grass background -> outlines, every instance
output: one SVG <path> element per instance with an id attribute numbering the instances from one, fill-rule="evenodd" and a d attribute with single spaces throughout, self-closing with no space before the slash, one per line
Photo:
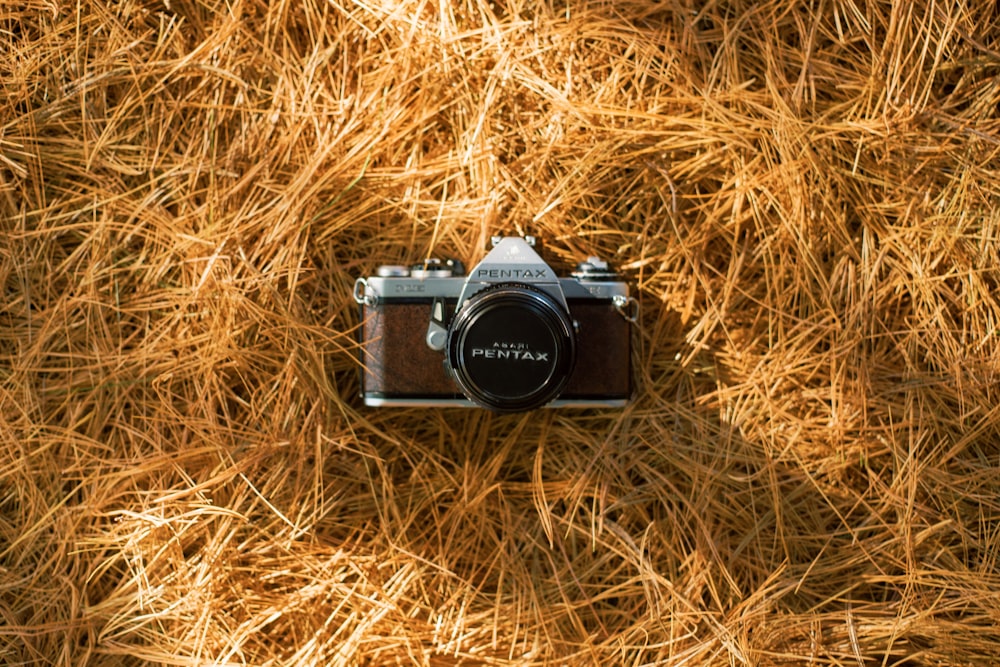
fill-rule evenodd
<path id="1" fill-rule="evenodd" d="M 5 664 L 466 665 L 982 665 L 996 662 L 1000 637 L 1000 334 L 1000 212 L 1000 16 L 995 1 L 915 0 L 520 2 L 165 0 L 26 0 L 0 8 L 0 662 Z M 636 335 L 637 398 L 625 411 L 567 410 L 499 417 L 477 410 L 364 410 L 358 399 L 353 280 L 380 265 L 446 254 L 474 263 L 494 233 L 538 234 L 557 267 L 596 253 L 627 269 L 642 307 Z"/>

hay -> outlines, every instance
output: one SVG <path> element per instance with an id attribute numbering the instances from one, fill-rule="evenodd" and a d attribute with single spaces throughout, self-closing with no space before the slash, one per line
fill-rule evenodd
<path id="1" fill-rule="evenodd" d="M 994 2 L 749 2 L 385 3 L 29 0 L 0 8 L 0 662 L 7 664 L 373 664 L 980 665 L 995 661 L 1000 631 L 1000 389 L 1000 212 L 1000 19 Z M 598 253 L 629 270 L 642 303 L 636 358 L 641 390 L 625 411 L 571 410 L 499 417 L 474 410 L 368 410 L 359 406 L 351 283 L 377 266 L 444 254 L 475 261 L 494 232 L 537 234 L 560 267 Z"/>

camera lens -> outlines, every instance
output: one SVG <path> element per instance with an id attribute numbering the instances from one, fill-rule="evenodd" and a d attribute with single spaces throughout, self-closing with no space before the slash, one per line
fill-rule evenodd
<path id="1" fill-rule="evenodd" d="M 563 308 L 548 294 L 530 286 L 513 283 L 502 283 L 483 290 L 472 296 L 455 316 L 448 337 L 448 359 L 454 378 L 467 397 L 481 406 L 500 412 L 529 410 L 544 405 L 560 394 L 572 370 L 575 359 L 575 342 L 572 322 Z"/>

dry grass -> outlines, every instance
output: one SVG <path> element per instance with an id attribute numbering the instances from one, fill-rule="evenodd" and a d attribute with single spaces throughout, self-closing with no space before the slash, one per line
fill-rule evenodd
<path id="1" fill-rule="evenodd" d="M 1000 16 L 995 2 L 823 0 L 808 2 L 428 2 L 28 0 L 0 8 L 0 662 L 7 664 L 500 665 L 981 665 L 996 661 L 1000 636 Z M 445 253 L 473 262 L 494 232 L 539 234 L 554 264 L 601 253 L 630 270 L 642 302 L 637 401 L 624 411 L 556 411 L 500 417 L 473 410 L 367 410 L 358 405 L 351 282 L 377 265 Z"/>

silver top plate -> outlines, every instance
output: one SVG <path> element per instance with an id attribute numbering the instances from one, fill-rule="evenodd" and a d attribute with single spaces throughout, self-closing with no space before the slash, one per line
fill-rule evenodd
<path id="1" fill-rule="evenodd" d="M 376 277 L 366 279 L 364 295 L 383 300 L 410 298 L 423 298 L 432 299 L 436 297 L 458 299 L 465 284 L 465 277 L 447 278 Z M 629 293 L 628 283 L 621 282 L 579 281 L 573 278 L 559 278 L 558 282 L 567 298 L 582 298 L 611 299 L 617 296 L 627 297 Z"/>

